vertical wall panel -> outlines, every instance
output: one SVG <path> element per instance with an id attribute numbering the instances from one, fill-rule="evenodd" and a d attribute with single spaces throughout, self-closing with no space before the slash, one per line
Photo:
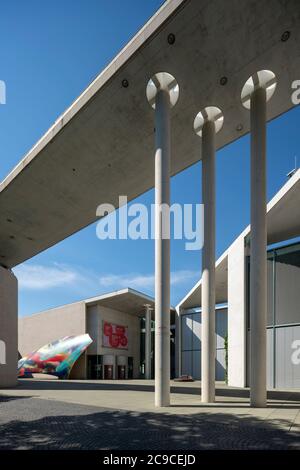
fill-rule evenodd
<path id="1" fill-rule="evenodd" d="M 276 388 L 300 388 L 300 364 L 296 364 L 292 361 L 295 350 L 292 346 L 293 346 L 295 340 L 300 340 L 300 326 L 289 326 L 276 329 Z"/>
<path id="2" fill-rule="evenodd" d="M 192 372 L 191 376 L 192 375 L 194 379 L 199 380 L 201 379 L 201 351 L 199 350 L 197 350 L 192 352 Z"/>
<path id="3" fill-rule="evenodd" d="M 273 357 L 273 330 L 274 329 L 271 328 L 267 329 L 267 388 L 273 388 L 274 384 L 273 371 L 273 366 L 274 362 Z"/>
<path id="4" fill-rule="evenodd" d="M 192 352 L 190 351 L 183 351 L 182 354 L 182 374 L 185 375 L 191 375 L 192 373 Z"/>
<path id="5" fill-rule="evenodd" d="M 192 345 L 193 327 L 192 315 L 183 315 L 182 318 L 182 351 L 192 349 Z"/>

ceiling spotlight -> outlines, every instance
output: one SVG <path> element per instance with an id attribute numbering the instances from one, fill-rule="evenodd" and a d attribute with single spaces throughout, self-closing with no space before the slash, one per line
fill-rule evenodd
<path id="1" fill-rule="evenodd" d="M 236 126 L 236 130 L 239 132 L 243 130 L 243 126 L 241 123 Z"/>
<path id="2" fill-rule="evenodd" d="M 223 86 L 227 84 L 228 80 L 229 79 L 225 76 L 224 76 L 222 77 L 221 77 L 220 81 L 220 85 Z"/>
<path id="3" fill-rule="evenodd" d="M 129 83 L 127 79 L 123 79 L 122 82 L 122 87 L 127 88 L 129 85 Z"/>
<path id="4" fill-rule="evenodd" d="M 290 37 L 290 33 L 291 35 L 290 31 L 285 31 L 281 36 L 281 40 L 282 42 L 286 42 Z"/>
<path id="5" fill-rule="evenodd" d="M 175 43 L 176 38 L 174 34 L 172 33 L 171 32 L 168 36 L 168 42 L 171 46 L 172 45 Z"/>

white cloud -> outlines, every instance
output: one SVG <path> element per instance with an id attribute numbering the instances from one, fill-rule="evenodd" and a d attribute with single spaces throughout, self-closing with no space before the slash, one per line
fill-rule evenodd
<path id="1" fill-rule="evenodd" d="M 145 274 L 145 275 L 133 273 L 131 274 L 119 275 L 113 274 L 105 275 L 100 277 L 99 280 L 100 285 L 108 288 L 110 287 L 117 288 L 128 287 L 150 289 L 154 288 L 154 274 Z M 200 277 L 200 272 L 189 270 L 180 270 L 171 273 L 171 285 L 183 284 L 188 281 L 192 279 L 196 280 Z"/>
<path id="2" fill-rule="evenodd" d="M 78 267 L 56 263 L 49 265 L 34 264 L 24 263 L 13 270 L 18 279 L 19 287 L 24 290 L 46 290 L 63 287 L 78 288 L 82 289 L 82 295 L 98 295 L 99 285 L 105 290 L 129 287 L 142 290 L 153 291 L 155 278 L 153 274 L 130 273 L 126 274 L 106 274 L 99 276 L 95 272 Z M 171 273 L 171 286 L 177 286 L 182 285 L 192 280 L 199 280 L 200 272 L 189 270 L 179 270 Z"/>
<path id="3" fill-rule="evenodd" d="M 55 263 L 53 266 L 48 266 L 29 264 L 23 264 L 14 269 L 14 273 L 18 279 L 19 286 L 21 289 L 32 290 L 44 290 L 59 287 L 63 287 L 67 285 L 74 285 L 83 279 L 82 277 L 77 271 L 71 267 Z"/>
<path id="4" fill-rule="evenodd" d="M 121 275 L 110 274 L 99 277 L 99 282 L 101 286 L 108 287 L 131 287 L 148 288 L 152 288 L 154 284 L 154 275 L 129 274 Z"/>
<path id="5" fill-rule="evenodd" d="M 179 271 L 172 272 L 171 275 L 171 285 L 175 285 L 182 284 L 190 280 L 194 279 L 195 281 L 199 280 L 200 276 L 200 271 L 186 270 L 177 270 Z"/>

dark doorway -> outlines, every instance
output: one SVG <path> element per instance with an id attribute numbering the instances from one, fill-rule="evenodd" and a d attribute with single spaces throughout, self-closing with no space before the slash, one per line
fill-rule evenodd
<path id="1" fill-rule="evenodd" d="M 104 379 L 107 380 L 113 380 L 113 365 L 104 365 Z"/>
<path id="2" fill-rule="evenodd" d="M 97 380 L 102 379 L 102 371 L 103 371 L 102 367 L 102 363 L 103 357 L 100 355 L 88 355 L 88 372 L 87 377 L 88 379 Z"/>
<path id="3" fill-rule="evenodd" d="M 121 380 L 125 380 L 126 376 L 126 366 L 124 365 L 118 365 L 118 379 Z"/>
<path id="4" fill-rule="evenodd" d="M 128 379 L 133 379 L 133 357 L 128 357 Z"/>

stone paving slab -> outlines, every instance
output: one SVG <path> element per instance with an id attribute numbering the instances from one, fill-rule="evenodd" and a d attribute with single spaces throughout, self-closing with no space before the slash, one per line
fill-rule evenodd
<path id="1" fill-rule="evenodd" d="M 29 380 L 21 380 L 18 388 L 0 391 L 0 449 L 20 448 L 33 449 L 166 449 L 300 449 L 300 393 L 285 391 L 271 394 L 267 408 L 257 409 L 249 407 L 249 391 L 244 389 L 231 389 L 223 384 L 217 384 L 217 402 L 210 405 L 201 404 L 199 395 L 200 383 L 184 384 L 172 383 L 172 406 L 168 408 L 158 409 L 153 406 L 153 381 L 63 381 Z"/>

